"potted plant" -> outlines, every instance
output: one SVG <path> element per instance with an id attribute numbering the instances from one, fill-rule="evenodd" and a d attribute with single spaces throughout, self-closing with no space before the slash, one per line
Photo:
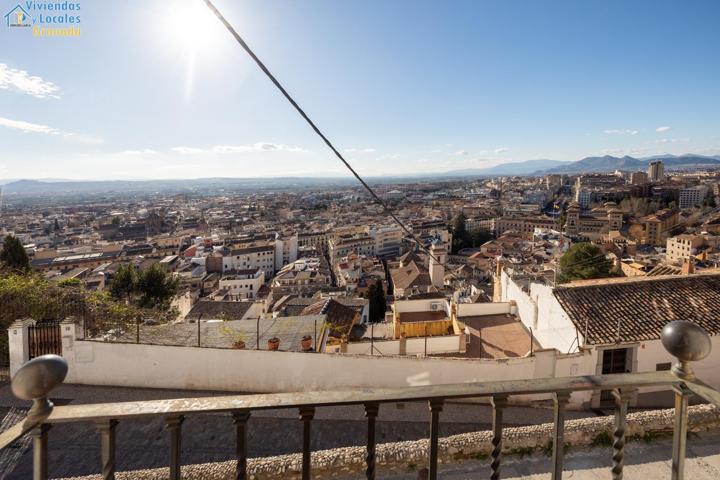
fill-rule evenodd
<path id="1" fill-rule="evenodd" d="M 302 337 L 301 342 L 301 347 L 302 351 L 310 351 L 312 348 L 312 337 L 308 335 L 306 335 Z"/>
<path id="2" fill-rule="evenodd" d="M 280 339 L 277 337 L 271 337 L 273 338 L 268 339 L 267 343 L 268 349 L 269 350 L 273 351 L 277 351 L 279 348 L 280 343 Z"/>
<path id="3" fill-rule="evenodd" d="M 232 347 L 236 349 L 245 349 L 246 345 L 246 343 L 243 337 L 239 335 L 234 338 L 232 343 Z"/>
<path id="4" fill-rule="evenodd" d="M 244 335 L 226 325 L 222 325 L 220 328 L 220 332 L 230 341 L 232 348 L 237 349 L 246 349 L 246 339 Z"/>

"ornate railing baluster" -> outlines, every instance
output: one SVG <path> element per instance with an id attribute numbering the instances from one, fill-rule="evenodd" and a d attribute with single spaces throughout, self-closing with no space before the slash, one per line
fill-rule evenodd
<path id="1" fill-rule="evenodd" d="M 116 467 L 115 460 L 115 431 L 118 421 L 109 419 L 107 420 L 99 420 L 95 422 L 96 427 L 100 435 L 101 443 L 101 473 L 103 480 L 114 480 Z"/>
<path id="2" fill-rule="evenodd" d="M 431 413 L 430 428 L 429 453 L 429 480 L 437 480 L 438 449 L 439 425 L 439 415 L 443 407 L 443 400 L 434 399 L 429 402 L 429 408 Z"/>
<path id="3" fill-rule="evenodd" d="M 615 426 L 613 434 L 613 459 L 612 476 L 613 480 L 623 480 L 624 458 L 624 452 L 626 428 L 626 419 L 629 403 L 632 393 L 627 391 L 613 390 L 613 394 L 616 403 L 615 410 Z"/>
<path id="4" fill-rule="evenodd" d="M 314 417 L 315 409 L 314 407 L 301 407 L 299 410 L 300 418 L 303 423 L 303 440 L 302 463 L 302 480 L 310 480 L 311 472 L 311 422 Z"/>
<path id="5" fill-rule="evenodd" d="M 688 418 L 688 402 L 689 398 L 693 393 L 683 385 L 673 386 L 675 394 L 675 407 L 673 437 L 672 464 L 672 469 L 671 480 L 683 480 L 685 471 L 685 464 Z"/>
<path id="6" fill-rule="evenodd" d="M 48 480 L 48 432 L 52 426 L 48 424 L 40 424 L 33 428 L 29 433 L 33 440 L 33 480 Z"/>
<path id="7" fill-rule="evenodd" d="M 236 473 L 235 480 L 245 480 L 247 473 L 247 422 L 250 416 L 250 412 L 246 410 L 240 410 L 232 413 L 233 422 L 236 427 L 236 454 L 237 458 Z"/>
<path id="8" fill-rule="evenodd" d="M 554 407 L 554 423 L 553 446 L 553 459 L 551 480 L 562 480 L 564 448 L 564 433 L 565 411 L 570 398 L 570 392 L 564 391 L 562 392 L 557 392 L 553 395 Z"/>
<path id="9" fill-rule="evenodd" d="M 492 396 L 491 402 L 493 407 L 492 422 L 492 428 L 493 436 L 492 441 L 491 464 L 491 480 L 500 480 L 500 473 L 502 449 L 503 410 L 507 403 L 508 396 Z"/>
<path id="10" fill-rule="evenodd" d="M 375 480 L 375 453 L 376 447 L 375 430 L 376 420 L 379 410 L 379 405 L 376 403 L 365 403 L 365 416 L 367 417 L 368 425 L 367 444 L 366 467 L 366 478 L 369 480 Z"/>
<path id="11" fill-rule="evenodd" d="M 670 371 L 641 372 L 607 375 L 585 375 L 528 380 L 507 380 L 446 385 L 430 385 L 372 390 L 362 389 L 343 391 L 281 393 L 269 395 L 219 396 L 211 399 L 195 398 L 98 404 L 88 406 L 54 407 L 47 394 L 63 382 L 68 370 L 67 362 L 60 356 L 47 355 L 33 359 L 18 369 L 13 376 L 11 387 L 17 398 L 34 401 L 26 418 L 0 433 L 0 450 L 9 447 L 26 433 L 33 439 L 33 479 L 40 480 L 48 479 L 48 429 L 56 423 L 94 421 L 101 436 L 102 475 L 104 479 L 114 479 L 116 470 L 115 433 L 117 420 L 130 420 L 146 417 L 163 418 L 170 435 L 170 479 L 180 480 L 181 427 L 185 415 L 209 413 L 232 412 L 237 431 L 237 463 L 235 479 L 247 478 L 247 423 L 251 410 L 298 408 L 303 425 L 302 479 L 310 479 L 311 473 L 311 427 L 316 405 L 364 405 L 368 423 L 366 478 L 375 479 L 377 461 L 376 424 L 380 403 L 428 401 L 431 415 L 428 448 L 428 467 L 418 471 L 422 478 L 437 480 L 439 455 L 439 417 L 445 400 L 473 398 L 490 398 L 493 406 L 491 479 L 500 479 L 503 441 L 503 414 L 508 396 L 532 394 L 552 394 L 554 403 L 553 461 L 551 479 L 561 480 L 563 475 L 564 429 L 566 410 L 572 393 L 602 390 L 612 390 L 616 398 L 612 478 L 618 480 L 623 479 L 624 455 L 629 401 L 638 388 L 671 387 L 675 392 L 675 409 L 672 463 L 672 480 L 684 480 L 688 419 L 688 399 L 693 393 L 720 407 L 720 393 L 697 378 L 691 368 L 691 363 L 705 359 L 713 346 L 710 337 L 701 327 L 688 322 L 674 321 L 664 327 L 661 337 L 664 348 L 678 359 Z"/>
<path id="12" fill-rule="evenodd" d="M 180 463 L 181 445 L 181 426 L 184 420 L 184 416 L 180 415 L 172 415 L 165 418 L 166 427 L 170 432 L 170 460 L 169 464 L 170 474 L 170 480 L 181 480 L 181 467 Z"/>

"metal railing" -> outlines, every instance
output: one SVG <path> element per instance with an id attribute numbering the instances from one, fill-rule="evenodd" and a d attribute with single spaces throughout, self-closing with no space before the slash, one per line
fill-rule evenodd
<path id="1" fill-rule="evenodd" d="M 689 363 L 703 359 L 710 353 L 710 338 L 704 330 L 688 322 L 671 322 L 662 331 L 662 341 L 666 349 L 678 359 L 672 370 L 656 372 L 439 385 L 401 388 L 227 396 L 81 405 L 53 406 L 47 397 L 49 392 L 62 382 L 67 372 L 67 365 L 61 357 L 50 355 L 33 359 L 18 370 L 12 382 L 14 395 L 34 402 L 26 419 L 0 434 L 0 449 L 4 448 L 23 435 L 30 434 L 33 442 L 34 480 L 48 479 L 48 434 L 53 424 L 93 421 L 100 436 L 102 479 L 115 479 L 115 429 L 119 422 L 146 417 L 162 417 L 170 436 L 169 468 L 171 480 L 179 480 L 181 476 L 181 436 L 183 420 L 188 415 L 227 412 L 236 427 L 236 448 L 237 462 L 235 478 L 245 480 L 247 471 L 247 423 L 252 412 L 269 409 L 296 408 L 303 425 L 302 458 L 302 479 L 311 479 L 311 428 L 316 408 L 344 405 L 363 405 L 367 419 L 366 478 L 375 479 L 376 447 L 375 424 L 381 404 L 399 402 L 426 401 L 429 407 L 430 433 L 428 452 L 428 479 L 437 480 L 439 423 L 444 402 L 450 399 L 488 398 L 493 408 L 492 425 L 492 451 L 490 456 L 491 480 L 500 479 L 503 435 L 503 413 L 510 397 L 521 395 L 551 394 L 554 406 L 554 429 L 552 441 L 552 480 L 561 480 L 563 472 L 565 411 L 573 392 L 605 390 L 613 390 L 615 401 L 615 424 L 613 436 L 612 479 L 623 479 L 623 467 L 627 410 L 631 395 L 639 388 L 665 386 L 675 392 L 675 411 L 672 456 L 672 480 L 683 480 L 688 420 L 688 398 L 694 394 L 720 407 L 720 393 L 696 378 Z"/>

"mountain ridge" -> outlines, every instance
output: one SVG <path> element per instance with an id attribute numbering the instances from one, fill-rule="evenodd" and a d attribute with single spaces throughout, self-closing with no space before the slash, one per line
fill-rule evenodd
<path id="1" fill-rule="evenodd" d="M 306 188 L 337 185 L 355 185 L 355 179 L 350 176 L 336 177 L 268 177 L 246 178 L 220 177 L 191 179 L 125 180 L 75 180 L 45 179 L 41 180 L 25 179 L 0 181 L 0 190 L 6 195 L 88 194 L 116 192 L 127 193 L 157 191 L 197 190 L 210 188 L 223 189 L 273 189 Z M 371 183 L 391 183 L 402 180 L 443 178 L 544 175 L 553 173 L 572 174 L 612 172 L 616 170 L 645 170 L 651 161 L 662 160 L 668 169 L 697 165 L 708 165 L 720 167 L 720 155 L 710 156 L 693 154 L 675 155 L 667 154 L 641 158 L 628 156 L 616 157 L 611 155 L 586 157 L 580 160 L 572 162 L 543 159 L 507 163 L 485 168 L 472 168 L 435 173 L 378 176 L 365 178 Z"/>

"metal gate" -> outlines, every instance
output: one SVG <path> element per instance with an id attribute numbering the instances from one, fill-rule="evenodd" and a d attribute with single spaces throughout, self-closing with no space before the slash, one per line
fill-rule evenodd
<path id="1" fill-rule="evenodd" d="M 8 333 L 6 329 L 0 329 L 0 370 L 8 368 L 10 366 L 9 357 L 9 346 L 8 342 L 9 340 Z"/>
<path id="2" fill-rule="evenodd" d="M 60 325 L 58 322 L 42 322 L 28 328 L 29 340 L 29 358 L 31 359 L 46 354 L 53 354 L 62 355 L 62 345 Z"/>

